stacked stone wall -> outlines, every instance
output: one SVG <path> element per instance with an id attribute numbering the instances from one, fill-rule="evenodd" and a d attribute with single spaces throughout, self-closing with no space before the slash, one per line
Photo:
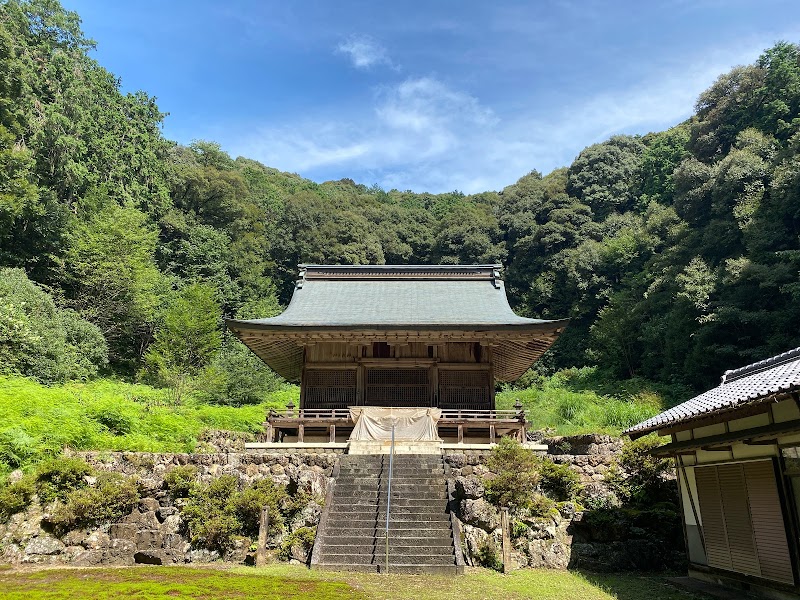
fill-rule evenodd
<path id="1" fill-rule="evenodd" d="M 114 472 L 137 477 L 142 497 L 136 509 L 116 522 L 74 531 L 57 538 L 47 526 L 48 516 L 54 505 L 42 506 L 35 499 L 27 510 L 11 517 L 8 523 L 0 525 L 0 562 L 86 565 L 150 563 L 160 564 L 206 562 L 220 560 L 242 563 L 252 560 L 251 548 L 241 542 L 223 556 L 216 552 L 192 547 L 181 515 L 182 499 L 172 500 L 167 492 L 163 477 L 173 468 L 184 465 L 195 465 L 201 481 L 206 483 L 223 475 L 235 476 L 243 488 L 264 477 L 286 487 L 291 496 L 303 492 L 317 498 L 324 498 L 341 450 L 288 449 L 282 452 L 243 452 L 248 436 L 210 431 L 199 444 L 200 453 L 186 454 L 115 452 L 75 452 L 98 471 Z M 514 538 L 513 558 L 518 566 L 561 568 L 577 566 L 600 570 L 680 568 L 683 557 L 682 543 L 673 530 L 667 537 L 651 530 L 637 517 L 618 511 L 611 520 L 592 518 L 591 512 L 572 502 L 562 502 L 546 517 L 515 515 L 519 532 Z M 451 506 L 461 523 L 463 550 L 468 564 L 480 564 L 482 550 L 490 540 L 498 549 L 501 537 L 499 512 L 485 497 L 484 481 L 493 475 L 487 466 L 488 451 L 448 451 L 444 457 L 456 492 Z M 621 440 L 607 436 L 589 435 L 541 439 L 548 449 L 544 455 L 555 463 L 567 465 L 579 475 L 588 500 L 604 499 L 610 495 L 603 478 L 622 447 Z M 317 526 L 322 507 L 312 500 L 281 532 L 269 539 L 269 547 L 275 549 L 298 528 Z M 306 549 L 292 549 L 292 559 L 303 563 L 307 558 Z"/>

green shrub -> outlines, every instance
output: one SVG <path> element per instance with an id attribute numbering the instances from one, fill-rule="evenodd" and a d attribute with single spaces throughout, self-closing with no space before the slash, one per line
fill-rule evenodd
<path id="1" fill-rule="evenodd" d="M 173 468 L 164 475 L 164 483 L 172 499 L 183 498 L 188 498 L 197 484 L 197 468 L 192 465 L 181 465 Z"/>
<path id="2" fill-rule="evenodd" d="M 30 477 L 26 477 L 17 482 L 0 487 L 0 523 L 5 523 L 13 515 L 24 510 L 29 504 L 35 492 L 34 482 Z"/>
<path id="3" fill-rule="evenodd" d="M 235 514 L 235 500 L 239 493 L 237 478 L 231 475 L 224 475 L 213 480 L 207 486 L 195 486 L 190 490 L 189 501 L 183 509 L 183 516 L 187 523 L 192 544 L 212 550 L 218 551 L 222 554 L 230 550 L 233 544 L 233 537 L 241 531 L 241 525 Z"/>
<path id="4" fill-rule="evenodd" d="M 676 502 L 674 482 L 669 481 L 667 477 L 675 468 L 671 458 L 653 456 L 651 452 L 664 442 L 654 434 L 625 443 L 616 464 L 612 464 L 605 476 L 606 485 L 624 502 L 639 506 L 647 506 L 662 502 Z M 624 476 L 619 466 L 626 472 Z"/>
<path id="5" fill-rule="evenodd" d="M 94 407 L 89 414 L 90 418 L 103 426 L 112 434 L 118 436 L 129 434 L 134 429 L 135 417 L 127 413 L 120 407 L 109 404 Z"/>
<path id="6" fill-rule="evenodd" d="M 140 496 L 136 479 L 125 477 L 116 473 L 102 473 L 98 475 L 94 486 L 75 490 L 67 494 L 65 501 L 57 506 L 50 519 L 55 531 L 59 535 L 78 528 L 116 520 L 129 513 L 134 509 L 140 500 Z"/>
<path id="7" fill-rule="evenodd" d="M 290 502 L 285 487 L 274 483 L 271 479 L 260 479 L 236 496 L 233 503 L 236 515 L 241 525 L 242 534 L 253 538 L 258 535 L 260 515 L 262 507 L 267 506 L 269 522 L 268 529 L 269 535 L 273 535 L 283 529 L 284 517 L 281 513 L 281 507 L 288 508 L 287 512 L 293 512 L 294 506 L 301 502 L 305 505 L 302 499 L 297 498 Z"/>
<path id="8" fill-rule="evenodd" d="M 556 502 L 550 498 L 542 494 L 534 494 L 528 507 L 531 516 L 543 518 L 551 516 L 557 511 Z"/>
<path id="9" fill-rule="evenodd" d="M 28 434 L 26 430 L 18 426 L 13 426 L 0 432 L 0 462 L 4 463 L 12 468 L 18 468 L 35 456 L 37 452 L 36 440 Z"/>
<path id="10" fill-rule="evenodd" d="M 497 549 L 493 539 L 490 536 L 478 549 L 477 558 L 481 566 L 500 572 L 503 572 L 503 566 L 502 559 Z"/>
<path id="11" fill-rule="evenodd" d="M 579 475 L 566 464 L 557 464 L 548 459 L 542 459 L 539 464 L 540 482 L 540 488 L 548 495 L 556 500 L 561 501 L 573 500 L 579 497 L 583 490 L 583 486 Z"/>
<path id="12" fill-rule="evenodd" d="M 49 459 L 39 465 L 36 474 L 36 491 L 42 504 L 57 500 L 64 501 L 70 492 L 87 486 L 86 476 L 92 475 L 94 471 L 92 467 L 80 458 L 61 457 Z"/>
<path id="13" fill-rule="evenodd" d="M 316 534 L 316 527 L 301 527 L 288 535 L 282 543 L 277 556 L 282 560 L 288 560 L 292 557 L 291 552 L 292 547 L 296 544 L 301 544 L 305 553 L 308 554 L 313 547 Z"/>
<path id="14" fill-rule="evenodd" d="M 491 452 L 487 461 L 487 466 L 496 476 L 485 481 L 486 496 L 489 501 L 498 506 L 520 509 L 529 507 L 539 479 L 536 456 L 530 451 L 526 449 L 518 442 L 509 437 L 503 437 L 495 448 Z"/>
<path id="15" fill-rule="evenodd" d="M 511 521 L 511 539 L 518 539 L 524 536 L 527 532 L 529 528 L 524 522 L 515 519 Z"/>

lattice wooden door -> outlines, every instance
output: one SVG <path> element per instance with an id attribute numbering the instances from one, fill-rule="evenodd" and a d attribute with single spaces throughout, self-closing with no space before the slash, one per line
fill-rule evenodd
<path id="1" fill-rule="evenodd" d="M 429 373 L 427 368 L 368 368 L 366 372 L 365 405 L 370 406 L 401 407 L 427 407 L 431 405 L 431 398 Z"/>
<path id="2" fill-rule="evenodd" d="M 304 409 L 330 409 L 345 408 L 356 404 L 357 390 L 356 369 L 344 369 L 340 370 L 328 369 L 306 369 L 303 381 L 304 388 L 303 393 Z"/>

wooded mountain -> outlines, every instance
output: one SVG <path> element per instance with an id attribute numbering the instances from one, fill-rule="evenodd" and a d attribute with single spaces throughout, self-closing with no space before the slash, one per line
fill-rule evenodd
<path id="1" fill-rule="evenodd" d="M 55 381 L 111 370 L 119 374 L 148 376 L 176 386 L 184 377 L 201 377 L 218 398 L 245 393 L 237 374 L 251 373 L 255 389 L 271 380 L 257 360 L 221 333 L 221 315 L 266 316 L 290 299 L 297 263 L 504 263 L 510 299 L 519 314 L 548 318 L 571 317 L 570 326 L 539 369 L 595 364 L 622 379 L 633 376 L 700 387 L 715 383 L 721 371 L 800 346 L 800 46 L 781 42 L 763 53 L 756 63 L 724 73 L 697 101 L 695 115 L 670 130 L 641 136 L 616 136 L 583 150 L 570 166 L 545 175 L 532 171 L 507 188 L 473 195 L 417 193 L 368 187 L 347 179 L 319 184 L 242 157 L 232 159 L 214 142 L 199 141 L 185 147 L 166 140 L 160 131 L 164 116 L 147 93 L 122 94 L 118 80 L 87 54 L 94 44 L 81 33 L 79 18 L 52 0 L 6 0 L 0 4 L 0 269 L 0 368 Z M 52 360 L 29 359 L 47 352 Z"/>

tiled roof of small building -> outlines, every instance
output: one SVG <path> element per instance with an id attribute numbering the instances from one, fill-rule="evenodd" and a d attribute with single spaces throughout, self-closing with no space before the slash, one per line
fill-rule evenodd
<path id="1" fill-rule="evenodd" d="M 767 359 L 735 370 L 727 371 L 723 376 L 720 385 L 632 427 L 623 433 L 639 435 L 711 414 L 728 410 L 767 398 L 777 393 L 791 392 L 800 389 L 800 347 Z"/>

